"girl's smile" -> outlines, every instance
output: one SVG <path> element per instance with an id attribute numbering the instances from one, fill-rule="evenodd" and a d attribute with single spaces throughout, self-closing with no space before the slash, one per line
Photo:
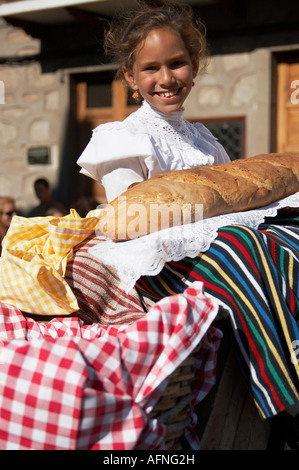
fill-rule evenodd
<path id="1" fill-rule="evenodd" d="M 191 90 L 193 85 L 193 80 L 197 72 L 197 61 L 195 58 L 191 59 L 182 39 L 178 33 L 171 28 L 166 27 L 160 29 L 152 30 L 138 48 L 136 54 L 132 72 L 124 68 L 124 72 L 127 82 L 133 90 L 138 90 L 145 100 L 162 112 L 167 113 L 179 111 L 182 107 L 184 102 Z"/>

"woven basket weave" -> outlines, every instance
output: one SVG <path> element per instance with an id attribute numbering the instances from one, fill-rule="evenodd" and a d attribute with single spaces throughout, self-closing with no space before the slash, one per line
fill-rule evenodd
<path id="1" fill-rule="evenodd" d="M 158 422 L 167 426 L 167 430 L 165 438 L 165 445 L 168 450 L 183 450 L 183 445 L 182 440 L 186 426 L 190 424 L 191 420 L 190 415 L 190 411 L 191 403 L 194 397 L 191 386 L 194 379 L 194 372 L 192 368 L 195 361 L 195 356 L 198 352 L 201 346 L 200 344 L 173 373 L 170 377 L 168 384 L 162 396 L 155 406 L 149 417 L 151 419 L 156 418 Z"/>

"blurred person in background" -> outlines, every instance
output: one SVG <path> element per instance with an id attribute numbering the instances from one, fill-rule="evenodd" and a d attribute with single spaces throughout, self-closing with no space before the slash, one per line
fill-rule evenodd
<path id="1" fill-rule="evenodd" d="M 44 178 L 38 178 L 34 183 L 34 187 L 35 193 L 40 202 L 40 204 L 33 208 L 29 213 L 29 217 L 34 217 L 45 216 L 47 215 L 47 211 L 54 208 L 63 216 L 67 214 L 66 208 L 59 202 L 54 199 L 52 195 L 50 185 L 48 181 Z"/>
<path id="2" fill-rule="evenodd" d="M 81 196 L 80 198 L 75 201 L 72 205 L 72 208 L 74 208 L 80 216 L 82 218 L 86 217 L 88 213 L 89 212 L 99 207 L 100 205 L 97 201 L 93 196 Z"/>
<path id="3" fill-rule="evenodd" d="M 2 241 L 6 234 L 11 223 L 12 219 L 13 216 L 17 214 L 17 210 L 16 208 L 14 199 L 10 197 L 6 196 L 1 196 L 0 199 L 0 254 L 1 256 L 2 246 Z"/>

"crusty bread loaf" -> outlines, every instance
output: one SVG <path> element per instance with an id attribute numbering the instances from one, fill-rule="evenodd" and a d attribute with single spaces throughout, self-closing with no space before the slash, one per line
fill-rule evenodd
<path id="1" fill-rule="evenodd" d="M 244 159 L 236 160 L 230 163 L 162 173 L 130 188 L 122 195 L 106 206 L 100 220 L 99 229 L 111 238 L 118 240 L 126 240 L 139 237 L 165 228 L 219 215 L 258 208 L 269 204 L 299 191 L 299 155 L 281 154 L 266 154 Z"/>

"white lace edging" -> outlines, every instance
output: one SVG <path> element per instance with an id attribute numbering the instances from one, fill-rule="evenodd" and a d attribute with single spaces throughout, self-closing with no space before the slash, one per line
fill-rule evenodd
<path id="1" fill-rule="evenodd" d="M 191 167 L 198 163 L 198 154 L 201 153 L 202 165 L 212 165 L 214 162 L 214 157 L 217 152 L 215 145 L 215 139 L 208 129 L 204 127 L 201 123 L 191 123 L 183 118 L 183 110 L 177 112 L 166 114 L 159 111 L 144 101 L 142 105 L 137 112 L 133 113 L 123 122 L 129 132 L 135 135 L 137 129 L 144 132 L 156 142 L 156 146 L 164 154 L 170 153 L 174 158 L 174 148 L 180 153 L 184 152 L 184 165 Z"/>
<path id="2" fill-rule="evenodd" d="M 219 216 L 194 223 L 163 230 L 140 238 L 123 242 L 116 242 L 109 240 L 98 244 L 89 249 L 90 254 L 105 264 L 116 269 L 119 277 L 122 281 L 123 288 L 128 292 L 133 288 L 137 280 L 143 275 L 155 276 L 161 271 L 165 263 L 171 261 L 178 261 L 186 257 L 194 258 L 201 252 L 208 250 L 211 244 L 215 240 L 219 228 L 228 225 L 243 225 L 256 229 L 268 217 L 275 217 L 279 209 L 286 207 L 299 207 L 299 191 L 293 195 L 283 199 L 263 208 Z"/>

